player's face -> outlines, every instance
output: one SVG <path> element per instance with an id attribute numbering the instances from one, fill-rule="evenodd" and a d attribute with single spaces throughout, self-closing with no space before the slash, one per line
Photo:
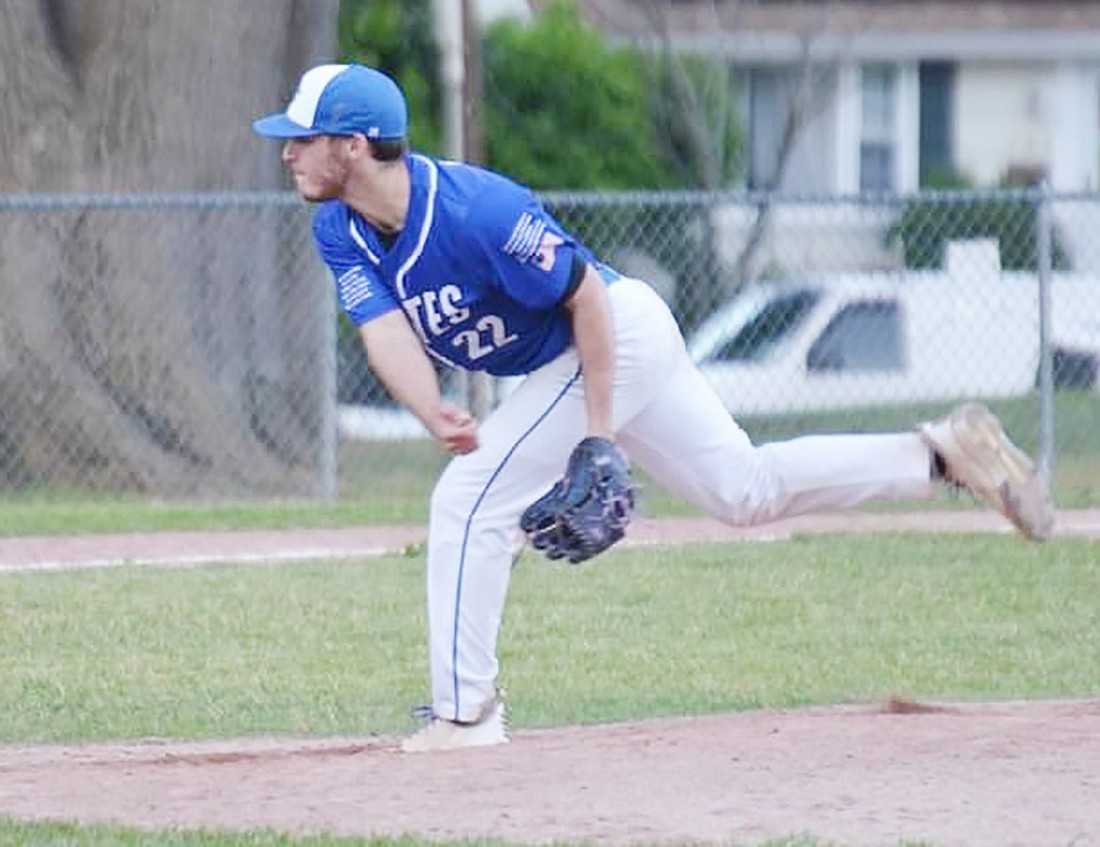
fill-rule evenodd
<path id="1" fill-rule="evenodd" d="M 342 197 L 351 169 L 345 139 L 328 136 L 315 136 L 311 138 L 287 140 L 283 148 L 282 159 L 294 178 L 298 192 L 305 200 L 315 202 Z"/>

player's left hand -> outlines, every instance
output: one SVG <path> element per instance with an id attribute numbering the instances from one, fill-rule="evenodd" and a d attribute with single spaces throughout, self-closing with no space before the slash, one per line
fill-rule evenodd
<path id="1" fill-rule="evenodd" d="M 478 424 L 476 418 L 466 410 L 448 402 L 440 406 L 437 416 L 429 425 L 430 432 L 448 452 L 458 455 L 469 453 L 478 448 Z"/>
<path id="2" fill-rule="evenodd" d="M 610 439 L 599 437 L 587 437 L 572 451 L 564 477 L 522 513 L 520 526 L 534 546 L 552 559 L 566 558 L 573 563 L 578 563 L 597 555 L 623 538 L 634 508 L 635 496 L 628 458 Z"/>

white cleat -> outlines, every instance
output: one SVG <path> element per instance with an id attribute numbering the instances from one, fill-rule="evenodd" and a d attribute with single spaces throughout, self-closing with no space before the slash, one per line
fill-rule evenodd
<path id="1" fill-rule="evenodd" d="M 944 460 L 946 481 L 960 485 L 1004 515 L 1029 539 L 1041 541 L 1050 537 L 1054 523 L 1054 512 L 1049 489 L 1038 473 L 1032 460 L 1008 438 L 999 419 L 985 406 L 975 403 L 968 403 L 956 408 L 946 418 L 922 424 L 918 429 L 924 440 Z"/>
<path id="2" fill-rule="evenodd" d="M 439 751 L 506 744 L 509 740 L 504 701 L 495 697 L 487 706 L 485 716 L 476 722 L 468 723 L 459 723 L 432 716 L 424 727 L 401 743 L 400 750 L 407 753 Z"/>

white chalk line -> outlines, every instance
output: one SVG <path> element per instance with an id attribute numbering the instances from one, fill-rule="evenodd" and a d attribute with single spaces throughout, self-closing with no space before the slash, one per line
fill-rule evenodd
<path id="1" fill-rule="evenodd" d="M 394 542 L 393 545 L 350 546 L 266 547 L 262 550 L 242 551 L 226 550 L 187 554 L 114 555 L 91 558 L 53 559 L 32 559 L 0 562 L 0 576 L 6 573 L 58 572 L 139 566 L 187 568 L 220 565 L 274 565 L 328 559 L 376 558 L 388 555 L 397 555 L 410 548 L 408 542 Z M 755 542 L 772 543 L 790 540 L 798 531 L 798 527 L 779 526 L 768 529 L 754 528 L 739 536 L 682 538 L 672 537 L 627 537 L 621 542 L 620 547 L 651 547 L 691 543 L 734 543 Z M 1059 522 L 1055 535 L 1067 538 L 1100 538 L 1100 522 L 1094 518 L 1095 513 L 1082 512 Z M 891 531 L 888 525 L 838 527 L 834 530 L 810 529 L 811 534 L 828 534 L 832 532 L 876 532 Z M 984 527 L 940 527 L 939 531 L 970 531 L 1009 534 L 1015 531 L 1007 525 Z M 937 530 L 898 525 L 897 530 L 923 532 Z"/>
<path id="2" fill-rule="evenodd" d="M 35 561 L 0 564 L 0 574 L 21 572 L 86 570 L 132 566 L 197 567 L 220 564 L 263 565 L 322 559 L 351 558 L 377 558 L 398 551 L 381 547 L 372 547 L 357 550 L 312 548 L 258 553 L 216 553 L 196 555 L 174 555 L 127 557 L 116 557 L 68 561 Z"/>

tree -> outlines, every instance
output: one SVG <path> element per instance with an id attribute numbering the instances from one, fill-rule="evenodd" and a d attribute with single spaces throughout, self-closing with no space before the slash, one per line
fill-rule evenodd
<path id="1" fill-rule="evenodd" d="M 286 253 L 275 230 L 284 222 L 248 208 L 190 210 L 154 205 L 138 209 L 5 211 L 0 241 L 0 482 L 79 484 L 95 477 L 104 488 L 124 487 L 156 494 L 300 492 L 314 485 L 320 383 L 316 366 L 323 343 L 301 303 L 317 296 L 303 289 L 322 280 L 305 257 Z M 213 12 L 208 4 L 155 0 L 6 0 L 0 6 L 0 139 L 7 154 L 0 160 L 0 192 L 166 192 L 270 189 L 286 187 L 275 144 L 265 147 L 251 135 L 250 118 L 285 103 L 304 67 L 332 56 L 335 48 L 336 0 L 237 0 Z M 303 344 L 292 355 L 289 339 Z"/>
<path id="2" fill-rule="evenodd" d="M 573 3 L 560 0 L 549 4 L 531 24 L 500 20 L 484 33 L 484 107 L 487 135 L 486 164 L 538 189 L 634 189 L 666 187 L 674 182 L 660 153 L 646 94 L 646 81 L 639 54 L 630 48 L 610 48 L 597 30 L 585 25 Z M 394 76 L 405 90 L 410 110 L 410 140 L 413 147 L 435 154 L 442 154 L 440 61 L 431 0 L 342 0 L 340 11 L 340 42 L 343 59 L 379 67 Z"/>
<path id="3" fill-rule="evenodd" d="M 432 0 L 341 0 L 339 14 L 339 43 L 342 60 L 379 68 L 392 75 L 404 89 L 409 109 L 409 138 L 412 146 L 431 154 L 442 153 L 442 95 L 439 76 L 439 53 L 436 41 Z"/>
<path id="4" fill-rule="evenodd" d="M 484 42 L 484 73 L 487 163 L 537 189 L 628 189 L 665 187 L 672 183 L 658 150 L 639 55 L 633 49 L 608 47 L 599 32 L 583 22 L 573 2 L 551 2 L 529 26 L 503 20 L 489 29 Z"/>
<path id="5" fill-rule="evenodd" d="M 699 0 L 694 13 L 709 23 L 708 39 L 718 47 L 705 54 L 683 50 L 674 43 L 671 22 L 674 16 L 673 0 L 639 0 L 638 6 L 649 22 L 650 36 L 639 42 L 649 58 L 648 69 L 662 145 L 679 168 L 687 185 L 708 191 L 713 200 L 701 206 L 693 232 L 694 261 L 679 269 L 679 313 L 688 327 L 696 323 L 752 278 L 756 256 L 771 221 L 772 195 L 780 186 L 802 129 L 826 103 L 822 83 L 833 70 L 811 62 L 811 47 L 815 34 L 824 28 L 826 9 L 807 14 L 800 33 L 803 54 L 795 66 L 798 79 L 784 120 L 773 171 L 759 190 L 755 215 L 745 241 L 728 272 L 718 264 L 716 247 L 719 237 L 714 221 L 719 192 L 745 185 L 746 141 L 739 99 L 737 57 L 722 46 L 723 38 L 737 34 L 746 0 Z"/>
<path id="6" fill-rule="evenodd" d="M 649 56 L 646 67 L 659 140 L 665 159 L 678 175 L 680 185 L 717 192 L 744 183 L 745 136 L 740 114 L 740 103 L 735 74 L 728 59 L 674 50 L 670 35 L 661 21 L 661 50 Z"/>

